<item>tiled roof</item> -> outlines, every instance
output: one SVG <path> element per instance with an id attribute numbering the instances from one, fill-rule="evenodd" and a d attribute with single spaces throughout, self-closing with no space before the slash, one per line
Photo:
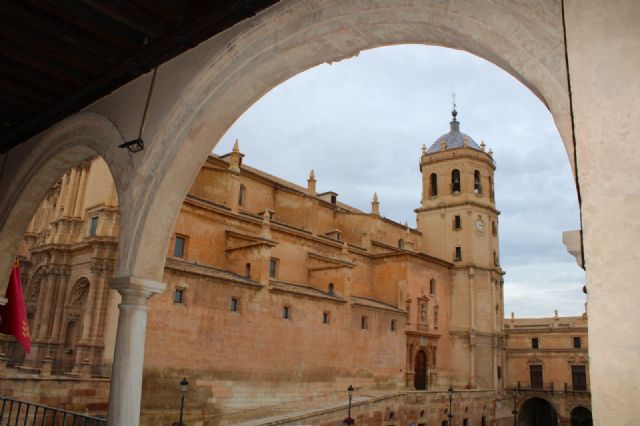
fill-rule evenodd
<path id="1" fill-rule="evenodd" d="M 332 300 L 342 302 L 346 301 L 344 299 L 336 295 L 330 295 L 330 294 L 309 286 L 304 285 L 272 280 L 270 280 L 270 286 L 272 290 L 281 291 L 291 293 Z"/>
<path id="2" fill-rule="evenodd" d="M 472 138 L 468 135 L 458 131 L 454 130 L 439 137 L 430 147 L 427 151 L 427 154 L 435 153 L 440 151 L 440 143 L 443 139 L 447 145 L 447 150 L 451 149 L 462 148 L 464 139 L 467 138 L 467 143 L 470 148 L 482 151 L 482 150 Z"/>
<path id="3" fill-rule="evenodd" d="M 229 271 L 202 264 L 191 262 L 181 259 L 169 257 L 166 260 L 165 268 L 171 270 L 189 273 L 229 282 L 259 287 L 263 287 L 263 285 L 247 277 L 236 274 Z"/>
<path id="4" fill-rule="evenodd" d="M 351 299 L 353 303 L 358 305 L 363 306 L 390 311 L 393 311 L 399 313 L 406 313 L 406 311 L 398 308 L 397 307 L 377 300 L 356 296 L 352 296 Z"/>

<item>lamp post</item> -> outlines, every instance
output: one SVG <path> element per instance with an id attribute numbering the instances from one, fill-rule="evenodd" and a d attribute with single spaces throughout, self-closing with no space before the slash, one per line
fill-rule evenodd
<path id="1" fill-rule="evenodd" d="M 188 389 L 189 382 L 188 382 L 186 378 L 183 378 L 180 382 L 181 401 L 180 412 L 179 422 L 178 426 L 184 426 L 183 420 L 184 402 L 185 396 Z"/>
<path id="2" fill-rule="evenodd" d="M 513 419 L 513 426 L 517 426 L 518 424 L 518 420 L 517 401 L 517 390 L 514 389 L 513 392 L 513 409 L 512 413 L 514 418 Z"/>
<path id="3" fill-rule="evenodd" d="M 344 424 L 349 425 L 354 425 L 355 421 L 351 418 L 351 412 L 352 398 L 354 390 L 353 386 L 349 384 L 348 390 L 347 388 L 349 401 L 348 410 L 348 415 L 346 419 L 344 420 Z"/>
<path id="4" fill-rule="evenodd" d="M 452 417 L 453 419 L 452 410 L 452 398 L 454 391 L 451 386 L 450 386 L 448 390 L 449 402 L 449 410 L 447 415 L 448 419 L 448 426 L 452 426 Z"/>

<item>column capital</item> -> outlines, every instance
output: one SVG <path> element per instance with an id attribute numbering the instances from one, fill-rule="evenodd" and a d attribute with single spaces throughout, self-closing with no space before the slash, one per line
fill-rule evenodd
<path id="1" fill-rule="evenodd" d="M 161 293 L 166 289 L 166 284 L 164 283 L 138 277 L 130 276 L 123 276 L 119 277 L 113 277 L 109 279 L 109 287 L 116 290 L 123 296 L 123 302 L 129 304 L 139 297 L 139 304 L 143 306 L 146 305 L 146 301 L 154 294 Z"/>

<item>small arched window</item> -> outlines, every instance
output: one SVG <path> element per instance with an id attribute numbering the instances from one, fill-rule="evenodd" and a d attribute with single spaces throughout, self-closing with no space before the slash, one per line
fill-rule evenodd
<path id="1" fill-rule="evenodd" d="M 438 194 L 437 174 L 433 172 L 430 176 L 430 190 L 429 195 L 432 197 L 437 196 Z"/>
<path id="2" fill-rule="evenodd" d="M 476 169 L 474 172 L 474 193 L 477 194 L 482 194 L 482 189 L 480 172 Z"/>
<path id="3" fill-rule="evenodd" d="M 333 283 L 329 283 L 328 288 L 328 294 L 332 296 L 335 295 L 334 290 L 334 285 Z"/>
<path id="4" fill-rule="evenodd" d="M 246 199 L 246 188 L 245 186 L 241 184 L 240 187 L 238 202 L 238 203 L 240 206 L 244 206 Z"/>
<path id="5" fill-rule="evenodd" d="M 432 295 L 434 295 L 436 291 L 436 281 L 433 277 L 430 281 L 429 289 L 429 293 Z"/>
<path id="6" fill-rule="evenodd" d="M 458 169 L 454 169 L 451 174 L 451 192 L 453 193 L 462 191 L 461 190 L 460 172 Z"/>
<path id="7" fill-rule="evenodd" d="M 405 244 L 403 239 L 399 239 L 398 242 L 398 247 L 399 249 L 403 249 Z"/>
<path id="8" fill-rule="evenodd" d="M 251 278 L 251 265 L 250 263 L 246 263 L 245 268 L 245 277 Z"/>

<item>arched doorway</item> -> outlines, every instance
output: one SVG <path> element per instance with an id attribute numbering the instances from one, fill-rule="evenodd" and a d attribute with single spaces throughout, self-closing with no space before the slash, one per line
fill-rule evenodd
<path id="1" fill-rule="evenodd" d="M 416 390 L 426 390 L 428 385 L 427 376 L 427 358 L 425 350 L 419 350 L 416 355 L 414 369 L 414 386 Z"/>
<path id="2" fill-rule="evenodd" d="M 549 402 L 542 398 L 536 397 L 529 399 L 522 404 L 518 417 L 518 426 L 554 426 L 558 424 L 557 414 L 553 406 Z"/>
<path id="3" fill-rule="evenodd" d="M 571 426 L 592 426 L 593 424 L 592 415 L 590 411 L 584 407 L 580 406 L 574 408 L 571 412 Z"/>

